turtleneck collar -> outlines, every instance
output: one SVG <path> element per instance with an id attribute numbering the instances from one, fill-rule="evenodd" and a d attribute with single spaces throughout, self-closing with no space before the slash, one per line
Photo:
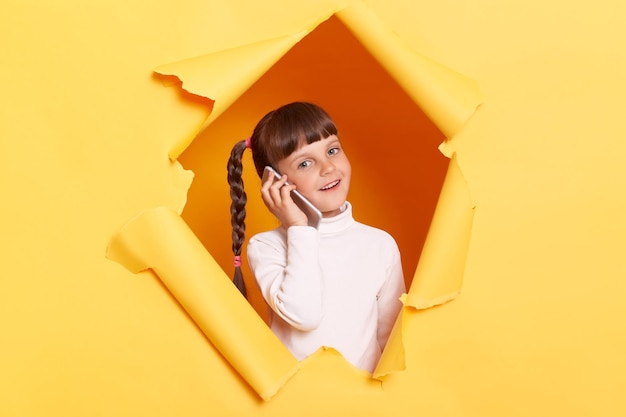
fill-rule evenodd
<path id="1" fill-rule="evenodd" d="M 340 232 L 348 228 L 355 223 L 355 221 L 352 216 L 352 207 L 350 203 L 346 201 L 339 214 L 335 216 L 323 218 L 320 224 L 319 229 L 320 234 L 332 234 Z"/>

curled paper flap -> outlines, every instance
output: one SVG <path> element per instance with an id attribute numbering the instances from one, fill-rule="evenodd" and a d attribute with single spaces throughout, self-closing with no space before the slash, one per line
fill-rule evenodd
<path id="1" fill-rule="evenodd" d="M 406 369 L 404 341 L 402 337 L 405 333 L 404 324 L 407 314 L 411 314 L 411 309 L 423 309 L 442 304 L 455 298 L 460 292 L 462 285 L 473 220 L 474 208 L 465 180 L 458 165 L 456 156 L 454 153 L 451 158 L 435 212 L 409 292 L 400 298 L 404 305 L 393 328 L 389 341 L 373 374 L 373 378 L 382 379 L 389 374 Z"/>
<path id="2" fill-rule="evenodd" d="M 444 303 L 456 297 L 461 289 L 469 245 L 474 213 L 474 206 L 465 180 L 457 162 L 456 154 L 453 154 L 449 164 L 448 170 L 415 274 L 404 305 L 421 309 Z"/>
<path id="3" fill-rule="evenodd" d="M 207 337 L 233 367 L 264 400 L 271 398 L 297 370 L 299 363 L 272 332 L 239 292 L 175 210 L 165 207 L 157 207 L 143 212 L 126 224 L 112 239 L 107 249 L 107 258 L 119 263 L 134 273 L 151 268 Z"/>
<path id="4" fill-rule="evenodd" d="M 197 134 L 220 115 L 291 48 L 310 31 L 303 31 L 296 34 L 290 35 L 215 52 L 169 64 L 156 67 L 155 72 L 164 75 L 174 75 L 182 81 L 184 89 L 188 92 L 214 100 L 214 106 L 208 117 L 194 134 L 176 145 L 169 153 L 170 159 L 176 159 L 188 146 Z"/>
<path id="5" fill-rule="evenodd" d="M 360 1 L 356 1 L 336 14 L 379 62 L 396 80 L 413 100 L 442 132 L 450 139 L 458 132 L 481 102 L 482 98 L 476 82 L 432 60 L 409 49 L 401 43 L 400 39 L 384 26 L 379 17 Z"/>

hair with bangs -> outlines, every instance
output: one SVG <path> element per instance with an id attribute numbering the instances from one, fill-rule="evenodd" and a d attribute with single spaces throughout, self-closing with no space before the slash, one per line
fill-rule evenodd
<path id="1" fill-rule="evenodd" d="M 258 175 L 262 177 L 264 167 L 268 165 L 275 167 L 279 161 L 289 156 L 300 147 L 337 134 L 337 128 L 328 114 L 321 108 L 315 104 L 302 102 L 295 102 L 283 106 L 269 113 L 261 119 L 255 128 L 250 140 L 253 158 Z"/>
<path id="2" fill-rule="evenodd" d="M 294 102 L 275 109 L 264 116 L 257 124 L 249 141 L 255 167 L 259 177 L 262 177 L 265 166 L 275 166 L 279 161 L 287 157 L 302 146 L 310 144 L 338 133 L 335 124 L 327 113 L 320 107 L 312 103 L 300 102 Z M 245 207 L 247 199 L 242 178 L 242 157 L 247 145 L 247 141 L 243 140 L 236 143 L 233 148 L 227 166 L 231 200 L 232 250 L 235 257 L 235 268 L 234 283 L 245 297 L 246 291 L 240 267 L 241 263 L 241 251 L 245 238 L 245 222 L 246 212 Z"/>

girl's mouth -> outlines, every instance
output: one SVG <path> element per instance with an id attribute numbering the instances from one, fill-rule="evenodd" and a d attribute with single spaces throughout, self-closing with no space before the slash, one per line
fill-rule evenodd
<path id="1" fill-rule="evenodd" d="M 340 182 L 340 180 L 336 180 L 322 187 L 321 190 L 324 191 L 329 190 L 337 186 Z"/>

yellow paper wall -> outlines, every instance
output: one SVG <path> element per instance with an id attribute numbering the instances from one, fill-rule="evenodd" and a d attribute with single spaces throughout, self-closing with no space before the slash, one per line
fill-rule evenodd
<path id="1" fill-rule="evenodd" d="M 483 105 L 449 143 L 476 207 L 461 295 L 450 303 L 424 311 L 406 310 L 402 324 L 407 370 L 390 375 L 381 383 L 356 372 L 332 351 L 304 364 L 273 398 L 264 402 L 227 362 L 156 276 L 148 271 L 135 275 L 104 256 L 111 237 L 138 212 L 164 205 L 182 212 L 192 176 L 167 158 L 172 148 L 195 133 L 209 113 L 210 101 L 182 93 L 151 72 L 158 66 L 229 47 L 298 32 L 345 6 L 332 1 L 204 2 L 187 0 L 179 4 L 110 1 L 105 5 L 63 0 L 50 4 L 12 0 L 5 3 L 1 19 L 3 95 L 0 114 L 1 256 L 1 303 L 0 416 L 338 415 L 477 416 L 527 415 L 622 416 L 626 410 L 622 394 L 626 384 L 625 261 L 626 212 L 623 109 L 626 29 L 621 25 L 626 8 L 621 2 L 605 0 L 586 5 L 557 1 L 442 1 L 438 2 L 368 1 L 367 6 L 410 48 L 477 81 L 484 96 Z M 179 158 L 190 165 L 203 154 L 193 147 L 216 146 L 215 163 L 226 162 L 219 152 L 247 133 L 244 126 L 231 137 L 215 139 L 209 129 Z M 422 241 L 412 242 L 394 221 L 382 226 L 398 230 L 408 268 L 415 267 Z M 383 145 L 403 151 L 408 145 L 407 138 L 389 137 Z M 222 179 L 208 180 L 198 171 L 198 184 L 208 184 L 218 192 Z M 247 98 L 233 104 L 260 112 Z M 190 224 L 194 205 L 195 183 L 190 189 Z M 414 171 L 404 165 L 397 175 L 408 178 Z M 442 139 L 435 131 L 429 140 L 434 149 Z M 376 221 L 387 222 L 385 215 L 366 214 Z M 442 182 L 446 158 L 437 171 Z"/>

